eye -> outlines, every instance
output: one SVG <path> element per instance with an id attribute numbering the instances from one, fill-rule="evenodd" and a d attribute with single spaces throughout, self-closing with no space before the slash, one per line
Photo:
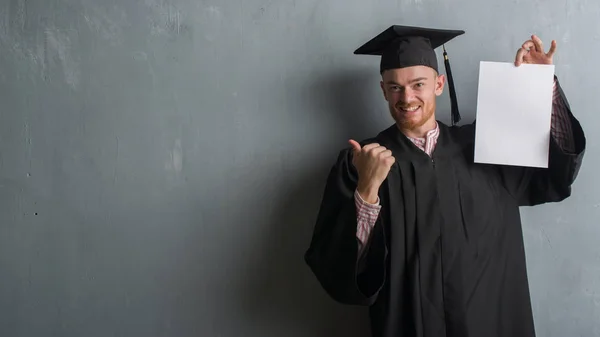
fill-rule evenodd
<path id="1" fill-rule="evenodd" d="M 422 87 L 426 84 L 424 83 L 420 82 L 415 85 L 418 89 L 419 88 Z"/>

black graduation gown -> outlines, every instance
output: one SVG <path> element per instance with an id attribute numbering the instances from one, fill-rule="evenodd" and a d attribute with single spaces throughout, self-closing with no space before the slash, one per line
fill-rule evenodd
<path id="1" fill-rule="evenodd" d="M 581 126 L 569 111 L 576 145 L 575 154 L 564 153 L 552 138 L 548 169 L 541 169 L 477 164 L 473 162 L 475 126 L 448 127 L 441 123 L 438 143 L 431 158 L 392 126 L 364 144 L 377 142 L 392 150 L 396 161 L 379 192 L 382 209 L 363 254 L 358 258 L 357 217 L 353 194 L 357 185 L 357 173 L 351 162 L 351 149 L 342 150 L 329 175 L 310 246 L 305 254 L 305 260 L 324 289 L 336 301 L 347 304 L 369 305 L 373 337 L 535 337 L 527 274 L 519 207 L 561 201 L 568 197 L 582 161 L 586 140 Z"/>

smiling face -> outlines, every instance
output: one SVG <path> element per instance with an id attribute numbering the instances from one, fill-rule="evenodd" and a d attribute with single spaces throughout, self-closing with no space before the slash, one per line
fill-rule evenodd
<path id="1" fill-rule="evenodd" d="M 445 81 L 444 75 L 438 75 L 434 69 L 426 66 L 414 66 L 405 68 L 386 70 L 382 75 L 381 87 L 385 98 L 388 103 L 391 114 L 399 128 L 407 135 L 413 137 L 422 137 L 426 132 L 435 128 L 436 124 L 435 116 L 436 102 L 436 97 L 442 94 Z"/>

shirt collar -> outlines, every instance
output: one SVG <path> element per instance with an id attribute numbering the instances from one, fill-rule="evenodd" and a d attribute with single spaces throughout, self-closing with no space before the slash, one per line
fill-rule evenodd
<path id="1" fill-rule="evenodd" d="M 416 137 L 407 137 L 410 139 L 414 141 L 423 141 L 423 140 L 437 137 L 439 134 L 439 126 L 436 120 L 436 125 L 434 129 L 431 130 L 426 133 L 425 137 L 420 138 Z"/>

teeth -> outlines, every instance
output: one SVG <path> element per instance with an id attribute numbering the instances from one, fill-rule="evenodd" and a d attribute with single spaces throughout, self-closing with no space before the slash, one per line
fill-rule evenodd
<path id="1" fill-rule="evenodd" d="M 415 107 L 409 107 L 403 108 L 401 109 L 409 112 L 417 111 L 416 110 L 420 107 L 418 106 L 413 106 Z"/>

